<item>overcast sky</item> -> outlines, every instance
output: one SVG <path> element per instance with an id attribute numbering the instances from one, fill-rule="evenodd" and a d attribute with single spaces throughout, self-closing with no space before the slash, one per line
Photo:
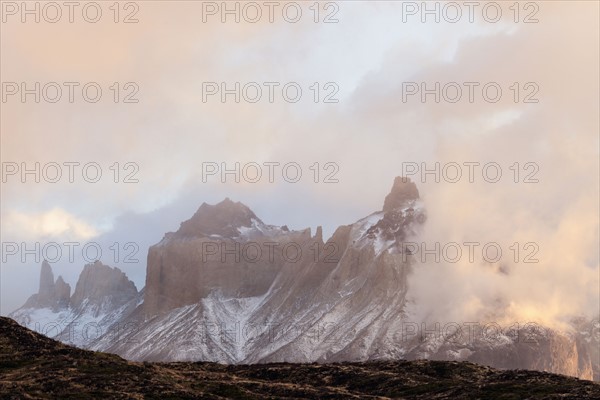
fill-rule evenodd
<path id="1" fill-rule="evenodd" d="M 493 24 L 494 9 L 475 8 L 470 22 L 467 7 L 460 1 L 462 17 L 453 24 L 454 10 L 443 8 L 439 24 L 431 14 L 423 24 L 419 10 L 393 2 L 340 2 L 319 11 L 317 24 L 311 2 L 301 2 L 302 16 L 297 23 L 287 22 L 278 7 L 270 24 L 265 6 L 260 23 L 245 22 L 255 14 L 248 8 L 239 23 L 221 21 L 221 14 L 203 16 L 203 2 L 137 2 L 138 8 L 121 9 L 117 24 L 108 3 L 102 3 L 101 21 L 89 24 L 76 9 L 73 24 L 67 21 L 67 9 L 58 23 L 21 21 L 19 11 L 4 10 L 1 36 L 3 97 L 1 119 L 3 174 L 13 166 L 61 164 L 63 176 L 59 183 L 35 182 L 30 174 L 22 184 L 20 174 L 3 176 L 1 210 L 2 243 L 80 243 L 72 263 L 66 254 L 52 265 L 56 276 L 61 274 L 73 289 L 84 263 L 80 247 L 88 242 L 100 242 L 105 263 L 122 268 L 141 290 L 144 284 L 147 248 L 192 215 L 202 202 L 215 203 L 226 197 L 247 204 L 264 222 L 299 229 L 321 225 L 327 238 L 338 227 L 380 210 L 395 176 L 402 175 L 403 163 L 458 163 L 466 174 L 465 162 L 498 163 L 503 175 L 497 183 L 486 182 L 478 168 L 473 184 L 464 177 L 457 183 L 416 180 L 429 214 L 423 240 L 444 242 L 485 241 L 505 244 L 534 242 L 539 248 L 537 264 L 514 263 L 507 257 L 492 269 L 466 262 L 422 266 L 412 278 L 412 293 L 427 316 L 436 313 L 452 318 L 478 317 L 500 301 L 506 318 L 532 318 L 554 323 L 576 314 L 598 315 L 599 296 L 598 242 L 599 72 L 598 2 L 537 2 L 538 8 L 519 9 L 518 22 L 509 2 L 502 2 L 502 17 Z M 18 255 L 2 255 L 0 311 L 5 316 L 37 291 L 39 267 L 31 254 L 22 262 Z M 223 163 L 233 169 L 234 163 L 297 162 L 303 175 L 298 183 L 286 182 L 278 166 L 272 184 L 265 176 L 257 183 L 203 177 L 203 163 Z M 224 104 L 218 93 L 203 100 L 207 82 L 226 82 L 228 88 L 256 81 L 263 95 L 255 104 L 229 94 Z M 25 103 L 8 83 L 60 83 L 62 98 L 54 104 L 27 94 Z M 423 81 L 429 89 L 455 81 L 463 91 L 461 100 L 453 103 L 456 85 L 450 85 L 439 103 L 429 94 L 422 103 L 420 94 L 406 95 Z M 81 166 L 92 161 L 101 167 L 102 177 L 94 184 L 83 179 Z M 95 81 L 103 91 L 97 103 L 85 102 L 80 88 Z M 286 101 L 281 88 L 291 82 L 303 91 L 296 103 Z M 73 184 L 68 181 L 66 162 L 76 162 Z M 64 82 L 77 82 L 72 104 Z M 139 262 L 123 263 L 123 257 L 133 251 Z M 116 241 L 120 250 L 118 263 L 109 247 Z M 273 103 L 264 82 L 275 82 Z M 503 91 L 497 102 L 489 101 L 498 85 Z M 314 163 L 319 163 L 319 183 L 314 183 Z M 481 87 L 494 82 L 486 100 Z M 472 103 L 467 82 L 476 83 Z M 138 23 L 121 23 L 131 13 Z M 315 81 L 318 85 L 319 102 L 314 103 Z M 54 98 L 54 88 L 49 86 L 45 97 Z M 115 81 L 119 88 L 118 102 L 114 103 Z M 129 93 L 138 103 L 123 103 Z M 138 183 L 123 183 L 129 173 Z M 254 98 L 255 85 L 244 94 Z M 326 15 L 339 22 L 322 23 Z M 524 183 L 529 174 L 539 182 Z M 509 274 L 497 274 L 499 267 L 507 268 Z M 324 103 L 327 94 L 338 102 Z M 324 183 L 328 175 L 339 182 Z M 538 23 L 522 23 L 527 16 Z M 515 162 L 519 181 L 514 183 Z M 124 247 L 131 241 L 140 248 Z"/>

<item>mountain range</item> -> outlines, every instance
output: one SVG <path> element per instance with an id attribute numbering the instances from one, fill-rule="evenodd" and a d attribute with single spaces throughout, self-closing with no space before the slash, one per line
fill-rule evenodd
<path id="1" fill-rule="evenodd" d="M 182 223 L 177 231 L 168 233 L 148 250 L 145 288 L 139 291 L 123 272 L 97 261 L 84 267 L 73 293 L 61 277 L 55 279 L 50 265 L 45 261 L 41 267 L 39 291 L 9 316 L 21 324 L 65 343 L 92 350 L 114 353 L 132 361 L 209 361 L 228 364 L 357 362 L 408 359 L 468 361 L 503 369 L 526 369 L 552 372 L 592 380 L 600 380 L 600 324 L 581 318 L 572 321 L 570 329 L 560 330 L 532 325 L 503 329 L 491 336 L 479 330 L 470 335 L 418 329 L 424 321 L 415 321 L 408 292 L 410 273 L 418 266 L 405 242 L 417 237 L 427 222 L 427 212 L 415 184 L 406 178 L 397 177 L 381 209 L 351 224 L 338 227 L 330 238 L 324 241 L 321 227 L 312 235 L 311 229 L 297 230 L 266 224 L 244 204 L 227 199 L 215 205 L 203 203 L 190 219 Z"/>

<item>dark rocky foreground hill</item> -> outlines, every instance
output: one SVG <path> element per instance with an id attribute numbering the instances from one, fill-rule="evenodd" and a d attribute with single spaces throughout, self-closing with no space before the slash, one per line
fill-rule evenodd
<path id="1" fill-rule="evenodd" d="M 0 399 L 40 398 L 81 399 L 93 398 L 130 399 L 144 398 L 151 399 L 293 398 L 326 399 L 374 398 L 441 399 L 600 399 L 600 384 L 565 376 L 541 372 L 498 370 L 466 362 L 434 361 L 396 361 L 361 363 L 311 364 L 286 364 L 227 365 L 200 362 L 154 363 L 140 363 L 127 361 L 115 355 L 79 349 L 62 344 L 25 328 L 8 318 L 0 317 Z"/>

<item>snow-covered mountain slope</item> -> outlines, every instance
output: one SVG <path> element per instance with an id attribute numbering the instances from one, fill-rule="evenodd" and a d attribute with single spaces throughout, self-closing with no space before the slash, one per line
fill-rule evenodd
<path id="1" fill-rule="evenodd" d="M 99 262 L 92 263 L 85 266 L 78 280 L 75 291 L 72 296 L 63 296 L 59 302 L 40 302 L 42 292 L 50 293 L 52 286 L 49 281 L 54 279 L 49 263 L 43 262 L 41 272 L 40 293 L 33 295 L 24 306 L 9 315 L 22 325 L 38 332 L 66 343 L 81 347 L 86 347 L 92 342 L 101 336 L 109 336 L 124 328 L 118 324 L 135 310 L 143 300 L 143 292 L 138 292 L 133 282 L 129 281 L 124 273 L 117 268 L 112 268 Z M 51 294 L 45 297 L 52 299 L 59 297 Z M 59 276 L 57 283 L 63 280 Z"/>
<path id="2" fill-rule="evenodd" d="M 11 316 L 26 325 L 56 320 L 98 324 L 100 334 L 69 341 L 87 348 L 115 353 L 132 360 L 167 361 L 192 361 L 203 360 L 229 363 L 363 361 L 380 359 L 419 358 L 466 360 L 503 368 L 528 368 L 598 379 L 598 334 L 589 321 L 583 321 L 571 332 L 558 332 L 545 328 L 521 327 L 515 332 L 502 328 L 502 334 L 467 336 L 447 331 L 423 335 L 419 324 L 415 325 L 407 295 L 409 275 L 413 267 L 413 259 L 405 243 L 415 239 L 426 220 L 426 212 L 415 184 L 397 177 L 382 209 L 352 224 L 339 227 L 328 241 L 323 241 L 321 229 L 313 236 L 310 229 L 295 231 L 265 224 L 246 206 L 227 199 L 216 205 L 203 204 L 192 217 L 149 249 L 146 282 L 143 292 L 132 291 L 116 273 L 112 274 L 113 283 L 102 283 L 108 276 L 94 278 L 100 290 L 78 284 L 67 308 L 56 305 L 64 300 L 65 285 L 59 284 L 61 295 L 51 293 L 47 271 L 42 274 L 45 290 Z M 112 292 L 109 287 L 119 284 L 120 289 Z M 92 277 L 92 269 L 81 275 Z"/>

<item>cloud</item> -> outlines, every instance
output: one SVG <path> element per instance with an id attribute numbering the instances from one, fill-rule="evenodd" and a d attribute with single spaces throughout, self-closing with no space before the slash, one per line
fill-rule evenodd
<path id="1" fill-rule="evenodd" d="M 499 162 L 507 179 L 512 164 L 537 163 L 539 183 L 527 185 L 505 180 L 493 185 L 479 179 L 475 184 L 417 183 L 431 215 L 421 240 L 458 241 L 536 242 L 540 245 L 539 265 L 509 265 L 509 275 L 498 273 L 499 266 L 461 264 L 420 266 L 411 279 L 411 294 L 420 299 L 422 314 L 459 318 L 487 316 L 495 304 L 502 304 L 503 318 L 529 318 L 530 314 L 555 323 L 569 314 L 597 312 L 598 291 L 598 36 L 597 3 L 540 3 L 539 24 L 495 23 L 400 23 L 399 4 L 387 2 L 340 2 L 339 24 L 289 23 L 233 24 L 201 23 L 201 3 L 172 4 L 147 2 L 141 5 L 140 24 L 3 24 L 1 67 L 4 81 L 97 81 L 104 87 L 107 101 L 46 104 L 11 102 L 2 105 L 2 160 L 20 162 L 98 162 L 104 174 L 100 182 L 22 183 L 16 179 L 2 185 L 2 240 L 24 235 L 41 241 L 51 236 L 121 238 L 147 244 L 191 214 L 203 201 L 215 202 L 227 197 L 245 202 L 267 223 L 287 224 L 293 228 L 323 224 L 326 233 L 380 209 L 394 177 L 402 173 L 402 162 Z M 272 161 L 300 163 L 309 177 L 308 165 L 332 161 L 340 165 L 337 184 L 316 184 L 309 179 L 293 185 L 280 180 L 273 184 L 203 183 L 200 174 L 203 161 L 235 163 Z M 201 88 L 204 81 L 299 82 L 307 95 L 298 103 L 275 102 L 245 103 L 202 102 Z M 402 82 L 498 82 L 505 90 L 499 103 L 402 101 Z M 2 313 L 21 304 L 31 291 L 25 287 L 37 274 L 18 272 L 3 280 Z M 108 86 L 115 82 L 136 82 L 140 87 L 138 104 L 114 104 Z M 314 103 L 309 85 L 333 81 L 339 85 L 338 103 Z M 126 161 L 138 164 L 137 184 L 114 183 L 110 167 L 117 161 L 122 169 Z M 510 86 L 517 81 L 523 97 L 527 81 L 537 83 L 539 103 L 515 103 Z M 10 304 L 6 300 L 4 287 L 22 281 L 22 294 L 11 292 Z M 136 271 L 138 287 L 144 277 Z"/>
<path id="2" fill-rule="evenodd" d="M 16 211 L 11 211 L 7 212 L 3 219 L 3 229 L 10 233 L 11 237 L 17 240 L 38 240 L 42 239 L 58 241 L 88 240 L 98 235 L 99 231 L 94 227 L 85 221 L 78 218 L 59 208 L 55 208 L 46 212 L 30 214 Z"/>

